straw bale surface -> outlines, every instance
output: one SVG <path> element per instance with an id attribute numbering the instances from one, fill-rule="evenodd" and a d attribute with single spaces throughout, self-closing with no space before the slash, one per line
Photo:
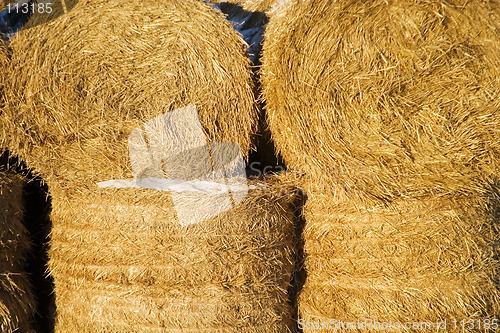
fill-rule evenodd
<path id="1" fill-rule="evenodd" d="M 53 230 L 51 235 L 50 268 L 55 284 L 57 313 L 56 332 L 221 332 L 243 332 L 280 333 L 292 331 L 292 316 L 287 294 L 294 265 L 294 228 L 292 220 L 294 195 L 294 188 L 254 183 L 258 188 L 250 191 L 247 198 L 235 208 L 199 224 L 182 227 L 178 224 L 170 193 L 142 189 L 100 189 L 70 200 L 55 197 L 53 201 Z"/>
<path id="2" fill-rule="evenodd" d="M 277 0 L 238 0 L 222 1 L 217 0 L 209 2 L 216 4 L 226 3 L 233 4 L 241 6 L 241 8 L 247 11 L 256 12 L 265 12 L 269 10 L 276 1 Z"/>
<path id="3" fill-rule="evenodd" d="M 4 105 L 4 87 L 6 80 L 5 80 L 7 65 L 8 67 L 8 50 L 5 44 L 1 39 L 0 42 L 0 116 Z"/>
<path id="4" fill-rule="evenodd" d="M 147 1 L 134 2 L 90 0 L 78 2 L 71 11 L 44 24 L 22 30 L 10 41 L 13 53 L 9 71 L 11 85 L 6 92 L 7 107 L 0 119 L 4 125 L 0 130 L 0 146 L 5 146 L 43 176 L 52 189 L 93 186 L 93 180 L 124 179 L 132 178 L 128 160 L 127 140 L 130 133 L 149 119 L 173 109 L 195 104 L 209 141 L 237 143 L 245 157 L 251 146 L 251 137 L 256 127 L 257 113 L 254 100 L 251 73 L 243 42 L 221 14 L 200 1 Z"/>
<path id="5" fill-rule="evenodd" d="M 221 9 L 228 6 L 235 5 L 240 6 L 242 10 L 249 12 L 256 12 L 265 13 L 266 17 L 281 15 L 285 12 L 288 7 L 288 5 L 293 3 L 293 0 L 237 0 L 223 1 L 215 0 L 210 2 L 219 6 Z M 234 11 L 235 15 L 238 11 Z"/>
<path id="6" fill-rule="evenodd" d="M 432 324 L 431 328 L 408 329 L 407 332 L 436 332 L 436 323 L 447 319 L 447 332 L 462 332 L 460 324 L 454 329 L 453 320 L 465 320 L 465 332 L 494 332 L 493 325 L 490 330 L 478 327 L 500 315 L 500 291 L 497 284 L 500 265 L 498 258 L 500 210 L 498 194 L 492 194 L 490 199 L 464 197 L 450 198 L 430 198 L 398 200 L 388 205 L 365 206 L 349 198 L 340 191 L 333 193 L 312 185 L 306 189 L 308 196 L 304 209 L 306 223 L 303 236 L 307 279 L 299 297 L 299 313 L 305 333 L 314 332 L 337 332 L 334 325 L 324 329 L 314 330 L 315 325 L 335 319 L 341 322 L 365 322 L 366 318 L 378 322 L 423 323 L 428 322 Z M 374 326 L 354 326 L 353 332 L 381 332 Z M 470 319 L 477 320 L 473 329 L 468 329 Z M 387 330 L 393 332 L 402 332 L 406 330 Z"/>
<path id="7" fill-rule="evenodd" d="M 7 47 L 3 41 L 0 41 L 0 69 L 2 74 L 1 78 L 2 77 L 6 74 L 5 73 L 8 63 L 8 51 Z"/>
<path id="8" fill-rule="evenodd" d="M 30 247 L 29 239 L 23 224 L 23 203 L 22 198 L 23 180 L 19 177 L 0 170 L 0 332 L 5 333 L 31 333 L 31 320 L 34 314 L 34 299 L 29 281 L 23 267 L 24 261 Z"/>
<path id="9" fill-rule="evenodd" d="M 437 1 L 410 0 L 396 1 L 335 1 L 295 1 L 286 13 L 272 18 L 266 29 L 261 76 L 269 123 L 277 147 L 289 167 L 333 183 L 340 183 L 344 188 L 361 190 L 377 198 L 436 195 L 459 192 L 465 194 L 472 194 L 482 190 L 499 173 L 500 135 L 500 41 L 499 37 L 500 5 L 498 1 L 465 1 L 459 0 Z"/>

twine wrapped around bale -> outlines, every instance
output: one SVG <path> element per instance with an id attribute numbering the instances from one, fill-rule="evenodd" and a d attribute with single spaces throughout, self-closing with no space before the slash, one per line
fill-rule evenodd
<path id="1" fill-rule="evenodd" d="M 20 177 L 0 170 L 0 288 L 0 331 L 4 333 L 32 333 L 31 323 L 35 310 L 35 302 L 28 277 L 23 268 L 24 262 L 30 247 L 28 236 L 23 224 L 23 207 L 22 194 L 24 182 Z"/>
<path id="2" fill-rule="evenodd" d="M 498 288 L 500 229 L 500 202 L 498 194 L 491 194 L 489 199 L 478 197 L 428 198 L 399 200 L 387 205 L 382 204 L 367 206 L 358 201 L 348 199 L 342 191 L 334 192 L 318 188 L 317 183 L 304 186 L 309 195 L 304 208 L 305 225 L 303 237 L 307 279 L 299 298 L 299 324 L 305 332 L 344 332 L 338 327 L 358 332 L 435 332 L 440 330 L 450 332 L 494 332 L 494 321 L 500 314 L 500 292 Z M 411 328 L 414 323 L 421 326 Z M 441 326 L 446 319 L 447 326 Z"/>
<path id="3" fill-rule="evenodd" d="M 58 313 L 56 332 L 223 332 L 292 332 L 291 309 L 286 295 L 293 269 L 293 225 L 292 218 L 293 188 L 270 187 L 251 190 L 245 200 L 236 208 L 199 224 L 183 227 L 178 224 L 170 195 L 165 192 L 135 189 L 101 189 L 67 202 L 54 198 L 53 223 L 50 270 L 54 278 Z"/>
<path id="4" fill-rule="evenodd" d="M 269 123 L 277 147 L 289 167 L 343 186 L 349 190 L 360 190 L 377 198 L 390 198 L 410 196 L 443 195 L 456 192 L 475 195 L 499 173 L 500 149 L 500 90 L 500 69 L 499 8 L 498 1 L 473 1 L 451 0 L 429 1 L 418 0 L 390 1 L 297 1 L 282 15 L 272 18 L 266 29 L 261 76 Z"/>
<path id="5" fill-rule="evenodd" d="M 244 157 L 248 155 L 258 116 L 254 99 L 251 73 L 243 42 L 222 15 L 200 1 L 148 1 L 133 2 L 94 0 L 80 0 L 69 12 L 46 23 L 22 30 L 11 40 L 12 58 L 9 68 L 11 86 L 6 91 L 7 107 L 2 118 L 0 145 L 8 147 L 32 168 L 43 172 L 43 178 L 52 186 L 51 191 L 66 187 L 77 188 L 76 183 L 84 187 L 90 186 L 88 179 L 130 179 L 125 142 L 131 131 L 152 117 L 189 104 L 196 104 L 202 124 L 210 141 L 235 143 L 239 145 Z M 78 175 L 70 176 L 69 170 L 80 170 Z"/>

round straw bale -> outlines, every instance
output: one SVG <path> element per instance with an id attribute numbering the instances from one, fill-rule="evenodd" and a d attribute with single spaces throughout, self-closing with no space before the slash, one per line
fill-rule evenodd
<path id="1" fill-rule="evenodd" d="M 279 15 L 286 11 L 287 6 L 293 2 L 292 0 L 236 0 L 224 1 L 216 0 L 210 2 L 218 5 L 222 10 L 226 4 L 233 5 L 237 5 L 241 7 L 244 11 L 251 12 L 258 12 L 265 13 L 267 18 L 272 16 Z M 234 13 L 238 13 L 235 10 Z"/>
<path id="2" fill-rule="evenodd" d="M 272 18 L 266 29 L 261 76 L 270 128 L 278 149 L 289 167 L 343 186 L 348 190 L 357 189 L 377 198 L 390 198 L 403 196 L 438 195 L 457 192 L 470 194 L 480 190 L 499 174 L 500 156 L 500 72 L 499 1 L 473 1 L 451 0 L 429 1 L 420 0 L 324 1 L 297 1 L 282 15 Z"/>
<path id="3" fill-rule="evenodd" d="M 248 332 L 275 333 L 292 332 L 293 322 L 287 294 L 294 265 L 293 201 L 295 197 L 293 188 L 254 182 L 255 187 L 241 204 L 222 214 L 198 224 L 182 227 L 178 224 L 173 201 L 169 193 L 143 189 L 99 189 L 68 200 L 54 196 L 53 201 L 51 244 L 49 268 L 54 279 L 57 311 L 56 332 L 128 332 Z"/>
<path id="4" fill-rule="evenodd" d="M 22 199 L 23 181 L 20 177 L 0 170 L 0 332 L 5 333 L 25 333 L 32 332 L 31 323 L 35 310 L 35 302 L 28 277 L 23 268 L 24 262 L 30 247 L 30 243 L 23 222 L 23 203 Z"/>
<path id="5" fill-rule="evenodd" d="M 13 53 L 8 73 L 13 84 L 6 91 L 7 107 L 1 120 L 5 125 L 0 142 L 42 175 L 49 185 L 76 187 L 75 182 L 83 186 L 95 185 L 90 180 L 124 179 L 131 178 L 126 141 L 130 133 L 149 119 L 173 109 L 195 104 L 209 141 L 237 143 L 245 157 L 248 153 L 257 118 L 249 60 L 245 56 L 245 47 L 241 39 L 222 15 L 201 1 L 159 1 L 150 0 L 135 2 L 89 0 L 78 2 L 71 11 L 44 24 L 20 31 L 11 41 Z"/>
<path id="6" fill-rule="evenodd" d="M 500 291 L 497 283 L 500 266 L 498 246 L 500 239 L 500 207 L 498 194 L 492 195 L 490 199 L 462 197 L 452 198 L 428 198 L 399 200 L 387 205 L 366 206 L 353 200 L 349 200 L 342 192 L 332 193 L 308 189 L 308 198 L 304 208 L 304 214 L 306 222 L 303 235 L 305 242 L 304 248 L 307 279 L 299 297 L 299 326 L 304 327 L 304 333 L 315 332 L 341 332 L 337 325 L 343 323 L 355 323 L 352 332 L 437 332 L 437 322 L 447 321 L 447 332 L 491 332 L 483 327 L 500 315 Z M 398 327 L 392 326 L 383 330 L 379 324 L 390 323 L 431 323 L 431 328 L 423 324 L 417 329 L 391 329 Z M 320 323 L 329 323 L 321 329 L 315 330 Z"/>

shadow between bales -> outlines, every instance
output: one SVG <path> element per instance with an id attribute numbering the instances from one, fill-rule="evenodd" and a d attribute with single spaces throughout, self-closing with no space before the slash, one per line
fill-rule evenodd
<path id="1" fill-rule="evenodd" d="M 25 270 L 29 277 L 35 298 L 37 302 L 35 318 L 33 318 L 33 325 L 35 332 L 42 333 L 53 333 L 55 321 L 55 301 L 53 280 L 48 274 L 48 260 L 49 236 L 52 226 L 50 218 L 51 204 L 51 200 L 48 194 L 48 188 L 41 178 L 33 175 L 32 171 L 22 162 L 9 155 L 8 151 L 0 151 L 0 167 L 13 171 L 23 176 L 27 181 L 24 187 L 23 194 L 25 209 L 23 221 L 31 242 L 31 250 L 25 262 Z"/>
<path id="2" fill-rule="evenodd" d="M 489 201 L 488 204 L 488 208 L 491 213 L 491 229 L 494 235 L 496 235 L 494 242 L 492 245 L 493 259 L 496 261 L 500 261 L 500 237 L 497 235 L 500 235 L 500 178 L 495 183 L 491 184 L 488 194 Z M 494 278 L 494 282 L 497 288 L 500 289 L 500 270 L 497 270 Z"/>
<path id="3" fill-rule="evenodd" d="M 302 333 L 303 331 L 298 324 L 299 317 L 298 302 L 298 298 L 303 287 L 307 277 L 307 273 L 305 269 L 304 260 L 305 256 L 304 251 L 304 241 L 303 232 L 305 224 L 305 219 L 303 215 L 303 208 L 307 198 L 307 194 L 299 188 L 297 190 L 297 198 L 294 204 L 295 209 L 294 212 L 295 236 L 296 251 L 295 262 L 295 267 L 291 282 L 291 286 L 288 292 L 289 300 L 293 310 L 293 319 L 296 324 L 295 328 L 297 332 Z"/>
<path id="4" fill-rule="evenodd" d="M 286 166 L 283 160 L 277 151 L 268 126 L 265 104 L 261 97 L 260 72 L 262 43 L 265 33 L 265 29 L 269 19 L 266 13 L 257 11 L 253 12 L 243 9 L 241 5 L 225 2 L 221 2 L 214 6 L 226 15 L 227 19 L 242 36 L 245 41 L 249 46 L 247 54 L 251 61 L 254 81 L 254 93 L 256 98 L 259 115 L 257 131 L 253 139 L 255 147 L 249 154 L 248 166 L 246 171 L 249 177 L 258 177 L 268 174 L 286 171 Z"/>
<path id="5" fill-rule="evenodd" d="M 252 64 L 254 83 L 254 93 L 256 98 L 259 115 L 257 132 L 254 136 L 254 150 L 250 151 L 246 172 L 248 177 L 259 177 L 270 174 L 280 173 L 286 171 L 286 165 L 277 150 L 267 123 L 267 118 L 265 106 L 265 102 L 262 98 L 262 89 L 260 83 L 260 73 L 262 41 L 269 18 L 265 12 L 252 12 L 244 10 L 240 5 L 226 2 L 222 2 L 215 6 L 226 15 L 228 19 L 249 45 L 248 55 Z M 298 298 L 306 279 L 306 273 L 304 265 L 304 240 L 302 235 L 305 224 L 303 213 L 303 207 L 307 198 L 305 193 L 301 189 L 297 189 L 297 198 L 294 205 L 295 245 L 296 243 L 295 266 L 288 292 L 289 303 L 293 310 L 293 320 L 295 324 L 295 332 L 303 333 L 298 324 L 299 315 L 298 308 Z M 260 36 L 254 35 L 258 29 Z"/>

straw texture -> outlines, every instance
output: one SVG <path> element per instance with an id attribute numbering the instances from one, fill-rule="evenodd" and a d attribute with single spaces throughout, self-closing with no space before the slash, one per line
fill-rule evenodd
<path id="1" fill-rule="evenodd" d="M 0 67 L 2 75 L 1 77 L 4 77 L 5 73 L 8 63 L 8 51 L 6 46 L 4 42 L 2 40 L 0 43 Z"/>
<path id="2" fill-rule="evenodd" d="M 333 183 L 338 183 L 347 190 L 349 195 L 367 194 L 371 197 L 386 199 L 411 196 L 442 195 L 458 192 L 468 196 L 481 190 L 498 175 L 500 156 L 499 124 L 500 114 L 500 42 L 498 31 L 500 5 L 498 1 L 463 1 L 459 0 L 435 1 L 406 0 L 400 1 L 324 1 L 297 1 L 282 15 L 272 18 L 266 29 L 261 76 L 269 123 L 277 147 L 289 167 Z"/>
<path id="3" fill-rule="evenodd" d="M 248 153 L 258 117 L 255 105 L 251 73 L 243 42 L 222 15 L 200 1 L 148 1 L 136 2 L 84 0 L 77 3 L 71 11 L 44 24 L 22 30 L 10 41 L 13 53 L 9 69 L 11 86 L 6 91 L 7 107 L 1 120 L 4 125 L 0 130 L 0 146 L 7 147 L 43 176 L 53 191 L 74 189 L 93 185 L 91 179 L 97 181 L 132 178 L 128 160 L 127 143 L 128 135 L 147 120 L 173 109 L 195 104 L 209 141 L 237 143 L 245 157 Z"/>
<path id="4" fill-rule="evenodd" d="M 5 44 L 1 39 L 0 42 L 0 116 L 1 114 L 5 104 L 4 97 L 4 86 L 6 83 L 6 77 L 5 79 L 8 62 L 8 50 Z"/>
<path id="5" fill-rule="evenodd" d="M 279 1 L 273 0 L 241 0 L 221 1 L 218 0 L 214 1 L 209 1 L 215 4 L 225 3 L 229 3 L 234 4 L 241 6 L 244 10 L 252 12 L 265 12 L 269 11 L 272 6 Z"/>
<path id="6" fill-rule="evenodd" d="M 427 198 L 399 200 L 387 205 L 375 205 L 367 206 L 350 199 L 341 191 L 334 192 L 318 188 L 317 184 L 304 185 L 309 197 L 304 208 L 306 223 L 304 230 L 304 248 L 307 279 L 299 299 L 299 313 L 305 332 L 338 332 L 333 324 L 327 329 L 314 330 L 315 323 L 330 322 L 333 318 L 345 323 L 369 320 L 388 323 L 428 322 L 432 324 L 429 328 L 393 330 L 397 332 L 436 332 L 436 323 L 448 320 L 448 332 L 462 331 L 460 325 L 453 331 L 453 320 L 478 320 L 473 329 L 465 328 L 464 332 L 489 332 L 495 330 L 479 329 L 479 321 L 496 319 L 500 314 L 500 292 L 497 285 L 500 263 L 498 259 L 500 235 L 500 209 L 498 193 L 491 193 L 489 198 L 473 197 Z M 373 326 L 355 326 L 354 332 L 380 332 Z"/>
<path id="7" fill-rule="evenodd" d="M 222 1 L 216 0 L 210 2 L 218 5 L 225 13 L 225 6 L 228 7 L 226 4 L 239 6 L 243 10 L 248 12 L 261 13 L 265 14 L 266 19 L 273 16 L 281 15 L 286 12 L 288 6 L 292 4 L 294 0 L 238 0 Z M 238 17 L 239 12 L 235 10 L 229 12 L 230 16 L 233 12 Z M 242 25 L 246 25 L 246 23 L 242 23 Z M 265 29 L 265 25 L 263 28 Z M 267 25 L 267 19 L 266 22 Z"/>
<path id="8" fill-rule="evenodd" d="M 23 224 L 23 203 L 22 198 L 23 180 L 18 176 L 0 170 L 0 332 L 5 333 L 31 333 L 31 320 L 34 314 L 35 303 L 28 277 L 23 268 L 24 261 L 30 247 L 29 239 Z"/>
<path id="9" fill-rule="evenodd" d="M 179 226 L 179 205 L 206 207 L 220 199 L 214 194 L 185 196 L 181 203 L 165 192 L 142 189 L 99 189 L 95 183 L 110 180 L 125 180 L 134 178 L 128 149 L 130 134 L 137 129 L 144 130 L 152 119 L 168 111 L 195 104 L 207 139 L 216 153 L 228 158 L 216 143 L 236 143 L 244 156 L 248 155 L 257 119 L 249 61 L 245 56 L 245 45 L 224 16 L 200 1 L 145 1 L 137 2 L 81 0 L 67 13 L 40 24 L 38 14 L 11 40 L 12 58 L 8 70 L 11 87 L 6 88 L 6 108 L 0 116 L 0 145 L 8 148 L 47 182 L 52 199 L 52 226 L 49 269 L 54 280 L 57 312 L 56 332 L 142 332 L 292 332 L 293 322 L 287 293 L 294 265 L 294 227 L 292 222 L 294 189 L 259 183 L 238 206 L 202 223 L 185 227 Z M 168 157 L 191 173 L 183 172 L 195 178 L 209 171 L 196 163 L 196 149 Z M 193 215 L 206 214 L 201 209 L 193 209 Z M 196 135 L 186 128 L 182 135 Z M 182 139 L 173 136 L 169 145 Z M 175 174 L 183 170 L 168 170 Z"/>
<path id="10" fill-rule="evenodd" d="M 58 311 L 56 332 L 232 332 L 279 333 L 292 332 L 291 309 L 286 295 L 293 269 L 294 248 L 292 216 L 293 212 L 294 188 L 252 183 L 257 186 L 239 206 L 218 216 L 196 225 L 181 227 L 178 223 L 170 193 L 149 190 L 127 189 L 103 189 L 92 191 L 74 200 L 53 197 L 53 230 L 51 236 L 50 269 L 55 282 L 56 303 Z M 203 200 L 213 200 L 217 198 L 205 195 Z"/>
<path id="11" fill-rule="evenodd" d="M 11 4 L 15 2 L 14 0 L 0 0 L 0 11 L 5 10 L 3 9 L 7 8 L 8 4 Z"/>

